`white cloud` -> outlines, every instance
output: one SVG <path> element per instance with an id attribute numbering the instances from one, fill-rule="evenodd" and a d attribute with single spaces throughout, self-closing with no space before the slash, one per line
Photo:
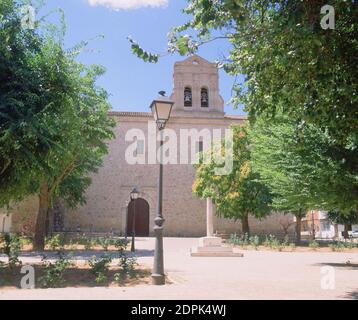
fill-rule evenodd
<path id="1" fill-rule="evenodd" d="M 88 3 L 92 6 L 105 6 L 111 8 L 115 10 L 126 9 L 136 9 L 144 7 L 162 7 L 167 5 L 168 4 L 168 0 L 87 0 Z"/>

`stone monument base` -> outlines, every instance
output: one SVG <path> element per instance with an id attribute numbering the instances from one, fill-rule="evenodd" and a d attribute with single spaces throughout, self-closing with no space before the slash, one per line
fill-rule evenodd
<path id="1" fill-rule="evenodd" d="M 243 257 L 243 254 L 235 251 L 234 250 L 233 248 L 229 247 L 222 246 L 222 239 L 218 237 L 204 237 L 199 239 L 199 246 L 191 249 L 191 256 L 194 257 Z"/>

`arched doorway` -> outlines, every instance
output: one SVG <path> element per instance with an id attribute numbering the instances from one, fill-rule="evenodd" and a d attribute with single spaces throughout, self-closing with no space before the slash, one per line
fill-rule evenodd
<path id="1" fill-rule="evenodd" d="M 141 237 L 145 237 L 149 236 L 149 205 L 147 201 L 141 198 L 136 200 L 132 200 L 129 204 L 128 209 L 127 232 L 128 236 L 132 235 L 133 226 L 134 218 L 134 210 L 135 212 L 135 235 Z"/>

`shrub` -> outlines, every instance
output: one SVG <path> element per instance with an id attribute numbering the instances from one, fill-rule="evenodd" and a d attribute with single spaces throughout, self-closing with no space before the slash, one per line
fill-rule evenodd
<path id="1" fill-rule="evenodd" d="M 85 250 L 92 250 L 93 248 L 96 244 L 96 239 L 92 238 L 87 238 L 89 237 L 85 238 L 83 242 Z"/>
<path id="2" fill-rule="evenodd" d="M 91 268 L 91 273 L 95 275 L 97 284 L 98 283 L 102 283 L 106 281 L 107 279 L 107 274 L 109 269 L 109 265 L 112 261 L 112 258 L 108 256 L 103 256 L 100 258 L 98 258 L 94 256 L 89 260 L 89 264 Z"/>
<path id="3" fill-rule="evenodd" d="M 105 273 L 99 272 L 96 275 L 96 280 L 95 278 L 96 283 L 100 284 L 105 282 L 107 279 L 107 275 Z"/>
<path id="4" fill-rule="evenodd" d="M 353 239 L 349 239 L 351 240 L 344 242 L 345 247 L 349 249 L 352 249 L 356 247 L 356 242 L 355 244 Z"/>
<path id="5" fill-rule="evenodd" d="M 334 241 L 333 243 L 328 246 L 330 247 L 332 251 L 342 251 L 345 247 L 344 243 L 340 241 Z"/>
<path id="6" fill-rule="evenodd" d="M 126 249 L 128 245 L 129 241 L 124 239 L 119 239 L 115 240 L 115 241 L 113 245 L 116 247 L 117 250 L 121 251 Z"/>
<path id="7" fill-rule="evenodd" d="M 100 237 L 97 239 L 97 243 L 102 247 L 104 251 L 108 251 L 108 248 L 110 244 L 110 239 L 104 237 Z"/>
<path id="8" fill-rule="evenodd" d="M 238 245 L 239 239 L 237 235 L 238 234 L 230 234 L 230 238 L 228 239 L 228 243 L 230 243 L 234 245 Z"/>
<path id="9" fill-rule="evenodd" d="M 119 265 L 122 269 L 120 273 L 116 273 L 114 276 L 114 280 L 117 282 L 121 281 L 127 277 L 127 275 L 134 277 L 135 275 L 135 268 L 138 264 L 137 262 L 137 258 L 134 256 L 130 256 L 125 249 L 126 249 L 128 242 L 129 241 L 123 240 L 119 240 L 116 244 L 116 248 L 118 249 L 119 253 Z"/>
<path id="10" fill-rule="evenodd" d="M 70 240 L 68 246 L 69 244 L 69 249 L 72 251 L 76 249 L 76 242 L 72 239 Z"/>
<path id="11" fill-rule="evenodd" d="M 242 234 L 239 238 L 237 235 L 238 234 L 231 234 L 229 239 L 228 242 L 234 245 L 239 245 L 243 247 L 249 244 L 249 237 L 247 233 L 243 235 Z"/>
<path id="12" fill-rule="evenodd" d="M 260 244 L 260 240 L 259 236 L 256 235 L 251 237 L 250 236 L 249 241 L 250 245 L 254 247 L 257 251 L 257 249 Z"/>
<path id="13" fill-rule="evenodd" d="M 65 258 L 63 254 L 59 254 L 59 259 L 57 260 L 53 263 L 49 261 L 45 263 L 45 271 L 44 276 L 42 276 L 39 280 L 42 286 L 46 288 L 53 288 L 62 287 L 65 283 L 64 274 L 67 268 L 73 265 L 72 264 L 67 258 Z"/>
<path id="14" fill-rule="evenodd" d="M 248 245 L 249 243 L 249 236 L 246 232 L 242 237 L 242 246 Z"/>
<path id="15" fill-rule="evenodd" d="M 1 235 L 0 240 L 0 251 L 6 255 L 8 259 L 8 265 L 10 269 L 14 268 L 16 265 L 20 265 L 22 264 L 18 257 L 22 247 L 20 239 L 20 237 L 15 234 L 6 233 Z"/>
<path id="16" fill-rule="evenodd" d="M 51 250 L 56 251 L 63 251 L 65 243 L 65 236 L 62 234 L 57 234 L 53 236 L 45 239 L 45 242 L 46 244 Z"/>
<path id="17" fill-rule="evenodd" d="M 272 249 L 280 249 L 280 244 L 279 240 L 273 235 L 271 233 L 268 237 L 267 235 L 264 242 L 264 244 L 266 247 L 270 247 Z"/>
<path id="18" fill-rule="evenodd" d="M 89 238 L 84 234 L 77 237 L 77 238 L 73 240 L 73 244 L 74 243 L 78 245 L 83 245 L 87 251 L 88 246 L 89 244 L 88 245 Z"/>
<path id="19" fill-rule="evenodd" d="M 24 246 L 32 244 L 32 239 L 26 236 L 20 236 L 20 241 L 22 249 Z"/>
<path id="20" fill-rule="evenodd" d="M 316 250 L 319 246 L 319 243 L 315 240 L 310 240 L 309 243 L 309 248 L 314 249 L 312 250 Z"/>
<path id="21" fill-rule="evenodd" d="M 127 273 L 132 274 L 135 269 L 135 265 L 136 267 L 138 265 L 136 256 L 128 256 L 126 252 L 124 252 L 124 253 L 120 255 L 119 264 L 119 265 L 122 269 L 124 273 Z"/>
<path id="22" fill-rule="evenodd" d="M 114 281 L 118 283 L 121 283 L 125 278 L 126 277 L 122 274 L 124 273 L 115 273 L 114 276 Z"/>
<path id="23" fill-rule="evenodd" d="M 331 244 L 328 246 L 330 247 L 332 251 L 341 251 L 346 248 L 348 249 L 352 249 L 356 247 L 358 247 L 358 243 L 355 243 L 353 238 L 349 240 L 341 241 L 335 241 Z"/>
<path id="24" fill-rule="evenodd" d="M 290 236 L 286 235 L 285 236 L 282 244 L 284 247 L 289 246 L 289 237 Z"/>

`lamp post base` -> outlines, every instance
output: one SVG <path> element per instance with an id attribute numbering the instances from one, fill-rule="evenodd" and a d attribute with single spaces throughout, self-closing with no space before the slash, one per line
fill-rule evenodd
<path id="1" fill-rule="evenodd" d="M 134 237 L 132 237 L 131 244 L 131 252 L 135 252 L 135 241 Z"/>
<path id="2" fill-rule="evenodd" d="M 165 275 L 155 274 L 153 274 L 151 275 L 152 279 L 152 284 L 155 285 L 165 285 Z"/>
<path id="3" fill-rule="evenodd" d="M 155 285 L 161 285 L 165 284 L 164 264 L 163 245 L 163 224 L 165 220 L 161 217 L 160 216 L 155 218 L 155 225 L 154 230 L 156 238 L 155 242 L 154 263 L 152 274 L 152 279 L 153 279 L 152 283 Z"/>

